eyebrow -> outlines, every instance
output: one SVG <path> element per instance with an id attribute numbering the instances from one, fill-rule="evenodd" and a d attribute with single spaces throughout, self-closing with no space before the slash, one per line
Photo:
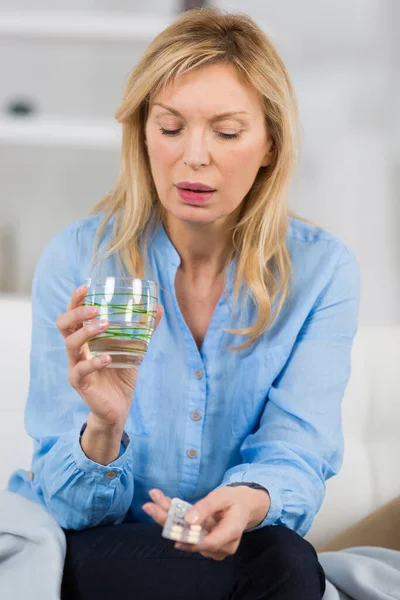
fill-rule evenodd
<path id="1" fill-rule="evenodd" d="M 249 114 L 248 112 L 244 110 L 239 110 L 241 111 L 230 111 L 222 113 L 215 114 L 209 121 L 213 121 L 225 119 L 235 115 L 242 114 L 250 115 Z M 175 115 L 183 118 L 183 115 L 176 110 L 161 103 L 156 102 L 152 105 L 157 106 L 159 106 L 174 114 Z"/>

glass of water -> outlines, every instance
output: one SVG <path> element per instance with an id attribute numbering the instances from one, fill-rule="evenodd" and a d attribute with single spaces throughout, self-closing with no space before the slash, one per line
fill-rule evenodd
<path id="1" fill-rule="evenodd" d="M 115 368 L 137 368 L 141 363 L 147 350 L 155 325 L 158 301 L 158 288 L 155 282 L 138 278 L 122 277 L 106 277 L 102 279 L 86 278 L 87 291 L 84 302 L 85 306 L 98 306 L 98 313 L 96 319 L 101 319 L 109 321 L 109 328 L 103 333 L 97 335 L 88 341 L 89 350 L 92 358 L 100 355 L 110 355 L 111 361 L 108 367 Z M 84 325 L 88 324 L 92 321 L 85 321 Z"/>

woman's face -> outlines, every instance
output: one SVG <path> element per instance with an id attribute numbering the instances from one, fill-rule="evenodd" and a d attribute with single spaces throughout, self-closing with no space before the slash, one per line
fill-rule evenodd
<path id="1" fill-rule="evenodd" d="M 240 79 L 234 66 L 220 64 L 207 67 L 181 76 L 154 99 L 151 105 L 145 129 L 146 140 L 153 178 L 161 202 L 169 214 L 182 221 L 207 224 L 237 216 L 240 204 L 250 189 L 261 166 L 267 166 L 272 158 L 271 142 L 266 131 L 261 100 L 254 88 Z M 181 190 L 179 186 L 185 187 L 185 182 L 208 185 L 213 191 L 206 194 Z M 238 113 L 228 115 L 223 113 Z"/>

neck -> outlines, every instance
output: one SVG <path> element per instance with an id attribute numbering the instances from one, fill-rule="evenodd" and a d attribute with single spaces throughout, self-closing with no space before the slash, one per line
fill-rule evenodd
<path id="1" fill-rule="evenodd" d="M 178 220 L 168 213 L 164 224 L 170 239 L 181 258 L 181 264 L 180 269 L 189 276 L 195 278 L 200 274 L 205 274 L 211 278 L 216 278 L 223 272 L 228 254 L 231 248 L 231 228 L 232 224 L 226 220 L 221 220 L 221 222 L 208 224 L 189 223 Z"/>

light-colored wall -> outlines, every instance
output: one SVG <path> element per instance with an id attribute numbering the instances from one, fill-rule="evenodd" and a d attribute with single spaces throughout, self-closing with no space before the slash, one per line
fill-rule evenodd
<path id="1" fill-rule="evenodd" d="M 86 10 L 95 12 L 104 10 L 128 13 L 158 13 L 170 14 L 179 9 L 180 5 L 179 0 L 148 0 L 144 3 L 139 0 L 33 0 L 0 0 L 0 10 L 41 10 L 43 9 L 64 11 L 70 9 Z"/>
<path id="2" fill-rule="evenodd" d="M 400 119 L 397 108 L 400 98 L 399 67 L 400 43 L 396 34 L 400 20 L 400 6 L 395 0 L 338 0 L 334 3 L 311 0 L 247 0 L 214 2 L 227 10 L 247 12 L 265 27 L 286 62 L 297 92 L 303 129 L 303 144 L 299 172 L 292 185 L 290 204 L 299 213 L 317 222 L 338 236 L 354 250 L 360 263 L 362 278 L 361 324 L 387 324 L 400 323 L 400 241 L 397 231 L 400 223 L 399 188 Z M 53 234 L 71 220 L 83 217 L 94 203 L 111 187 L 116 176 L 119 154 L 117 149 L 20 146 L 0 143 L 0 287 L 29 291 L 33 268 L 42 247 Z M 19 94 L 34 98 L 42 114 L 57 114 L 71 118 L 113 118 L 126 76 L 146 44 L 129 43 L 20 41 L 0 37 L 0 101 L 3 108 L 11 97 Z M 119 1 L 74 0 L 67 7 L 94 11 L 103 10 L 173 14 L 179 6 L 178 2 L 151 1 L 146 3 Z M 60 0 L 42 0 L 34 5 L 38 8 L 64 8 L 68 4 Z M 12 8 L 29 8 L 29 0 L 13 0 Z M 10 8 L 10 0 L 0 0 L 0 9 Z"/>

